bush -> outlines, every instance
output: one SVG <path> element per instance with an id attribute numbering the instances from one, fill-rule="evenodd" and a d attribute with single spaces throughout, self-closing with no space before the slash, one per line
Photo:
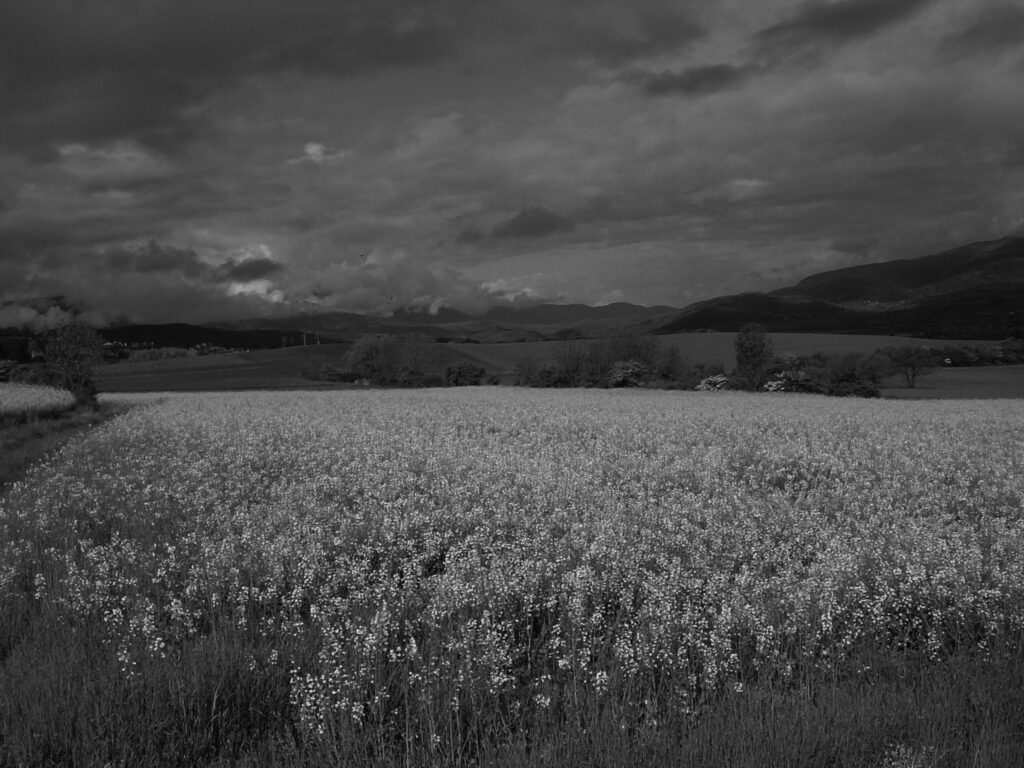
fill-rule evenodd
<path id="1" fill-rule="evenodd" d="M 444 383 L 448 386 L 475 386 L 481 384 L 486 372 L 484 367 L 468 363 L 463 363 L 455 366 L 449 366 L 446 370 L 444 379 Z"/>
<path id="2" fill-rule="evenodd" d="M 889 370 L 890 363 L 887 357 L 875 355 L 866 356 L 856 353 L 836 354 L 816 353 L 808 356 L 796 356 L 774 361 L 767 369 L 767 380 L 762 386 L 763 391 L 820 394 L 835 396 L 849 396 L 876 397 L 880 396 L 878 384 L 880 375 Z"/>
<path id="3" fill-rule="evenodd" d="M 445 380 L 439 375 L 426 373 L 418 369 L 408 368 L 403 368 L 399 373 L 397 379 L 393 383 L 400 387 L 407 388 L 415 388 L 438 387 L 445 385 Z"/>
<path id="4" fill-rule="evenodd" d="M 650 379 L 650 371 L 644 363 L 635 360 L 615 361 L 608 375 L 607 383 L 609 387 L 617 388 L 624 387 L 641 387 Z"/>
<path id="5" fill-rule="evenodd" d="M 729 388 L 729 378 L 723 373 L 719 373 L 704 378 L 696 385 L 695 389 L 699 391 L 720 391 Z"/>

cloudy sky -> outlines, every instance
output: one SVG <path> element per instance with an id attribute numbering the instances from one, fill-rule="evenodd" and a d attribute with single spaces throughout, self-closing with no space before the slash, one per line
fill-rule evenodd
<path id="1" fill-rule="evenodd" d="M 719 294 L 778 288 L 812 272 L 869 261 L 912 257 L 1021 230 L 1024 218 L 1024 8 L 1006 0 L 149 0 L 4 0 L 0 7 L 0 290 L 8 315 L 25 299 L 58 293 L 111 319 L 158 322 L 283 314 L 315 308 L 380 313 L 406 306 L 481 309 L 497 303 L 548 300 L 599 303 L 621 300 L 680 306 Z"/>

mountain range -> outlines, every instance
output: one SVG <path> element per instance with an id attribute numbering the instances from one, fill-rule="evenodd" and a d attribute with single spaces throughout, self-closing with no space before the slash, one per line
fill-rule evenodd
<path id="1" fill-rule="evenodd" d="M 653 332 L 672 333 L 702 330 L 733 331 L 750 322 L 762 323 L 769 331 L 880 334 L 946 338 L 998 339 L 1020 334 L 1024 323 L 1024 237 L 1015 236 L 993 241 L 975 243 L 920 258 L 873 263 L 814 274 L 792 286 L 765 293 L 749 293 L 720 297 L 688 306 Z"/>
<path id="2" fill-rule="evenodd" d="M 768 331 L 892 335 L 934 338 L 995 339 L 1024 335 L 1024 236 L 1011 236 L 999 240 L 975 243 L 923 257 L 865 264 L 811 275 L 791 286 L 764 293 L 745 293 L 709 299 L 680 309 L 667 306 L 648 307 L 622 302 L 597 307 L 580 304 L 542 304 L 524 307 L 495 307 L 477 316 L 446 307 L 432 312 L 404 309 L 386 317 L 342 312 L 305 313 L 271 320 L 255 319 L 198 326 L 185 324 L 133 325 L 102 329 L 107 339 L 161 346 L 195 346 L 202 343 L 228 347 L 260 348 L 333 341 L 350 341 L 368 333 L 386 333 L 417 341 L 514 342 L 603 337 L 639 333 L 665 334 L 702 331 L 734 331 L 748 323 L 761 323 Z"/>

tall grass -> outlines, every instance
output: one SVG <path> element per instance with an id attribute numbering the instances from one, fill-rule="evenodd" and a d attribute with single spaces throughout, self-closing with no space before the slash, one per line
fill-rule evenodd
<path id="1" fill-rule="evenodd" d="M 126 413 L 36 467 L 0 499 L 0 759 L 14 765 L 567 765 L 1009 765 L 1024 752 L 1024 558 L 1024 407 L 1015 402 L 905 405 L 788 397 L 684 393 L 536 392 L 483 389 L 457 391 L 179 396 Z"/>

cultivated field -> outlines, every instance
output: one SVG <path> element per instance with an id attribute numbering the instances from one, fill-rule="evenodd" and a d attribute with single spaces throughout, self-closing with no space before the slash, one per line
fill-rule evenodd
<path id="1" fill-rule="evenodd" d="M 0 382 L 0 422 L 6 419 L 28 417 L 63 411 L 74 405 L 74 398 L 68 391 L 49 386 L 31 385 L 15 383 Z"/>
<path id="2" fill-rule="evenodd" d="M 771 337 L 774 354 L 781 357 L 807 355 L 819 352 L 835 354 L 850 353 L 868 354 L 884 347 L 901 346 L 990 346 L 998 342 L 989 341 L 941 340 L 894 336 L 796 333 L 773 333 Z M 451 344 L 457 349 L 480 360 L 488 369 L 501 373 L 511 373 L 519 361 L 530 356 L 542 364 L 554 362 L 561 341 L 470 344 Z M 720 363 L 728 370 L 732 370 L 736 364 L 734 347 L 735 333 L 711 332 L 661 335 L 654 337 L 663 345 L 675 347 L 689 363 Z"/>
<path id="3" fill-rule="evenodd" d="M 304 373 L 326 366 L 343 367 L 349 344 L 323 344 L 279 349 L 173 358 L 148 362 L 121 362 L 103 366 L 97 370 L 97 384 L 101 392 L 218 391 L 252 389 L 339 389 L 347 386 L 307 378 Z M 484 367 L 486 371 L 509 382 L 517 365 L 528 358 L 543 366 L 555 363 L 562 341 L 513 343 L 423 343 L 416 346 L 423 371 L 443 375 L 447 367 L 468 363 Z M 943 372 L 941 383 L 931 388 L 932 375 L 922 379 L 920 389 L 901 391 L 897 386 L 886 390 L 885 397 L 956 397 L 961 398 L 1024 397 L 1024 367 L 1001 366 Z M 817 352 L 866 354 L 888 346 L 993 345 L 992 341 L 952 341 L 883 336 L 772 333 L 773 350 L 778 356 L 807 355 Z M 676 347 L 688 363 L 721 363 L 728 371 L 735 367 L 734 333 L 689 333 L 655 337 L 660 345 Z"/>
<path id="4" fill-rule="evenodd" d="M 252 764 L 465 764 L 510 751 L 536 764 L 559 765 L 564 738 L 597 747 L 661 744 L 678 759 L 726 708 L 756 708 L 758 728 L 769 727 L 787 696 L 833 708 L 848 683 L 863 706 L 835 713 L 844 737 L 812 746 L 818 762 L 772 762 L 759 731 L 734 723 L 706 740 L 709 765 L 999 765 L 1020 746 L 1024 715 L 990 702 L 964 737 L 925 706 L 918 687 L 906 703 L 884 686 L 940 679 L 935 707 L 947 707 L 954 677 L 977 699 L 970 672 L 1002 664 L 992 688 L 1016 702 L 1024 615 L 1024 401 L 888 402 L 778 395 L 475 388 L 458 390 L 238 393 L 135 397 L 133 408 L 35 467 L 0 499 L 0 764 L 44 764 L 195 764 L 248 758 Z M 895 729 L 877 721 L 894 705 L 907 724 Z"/>

